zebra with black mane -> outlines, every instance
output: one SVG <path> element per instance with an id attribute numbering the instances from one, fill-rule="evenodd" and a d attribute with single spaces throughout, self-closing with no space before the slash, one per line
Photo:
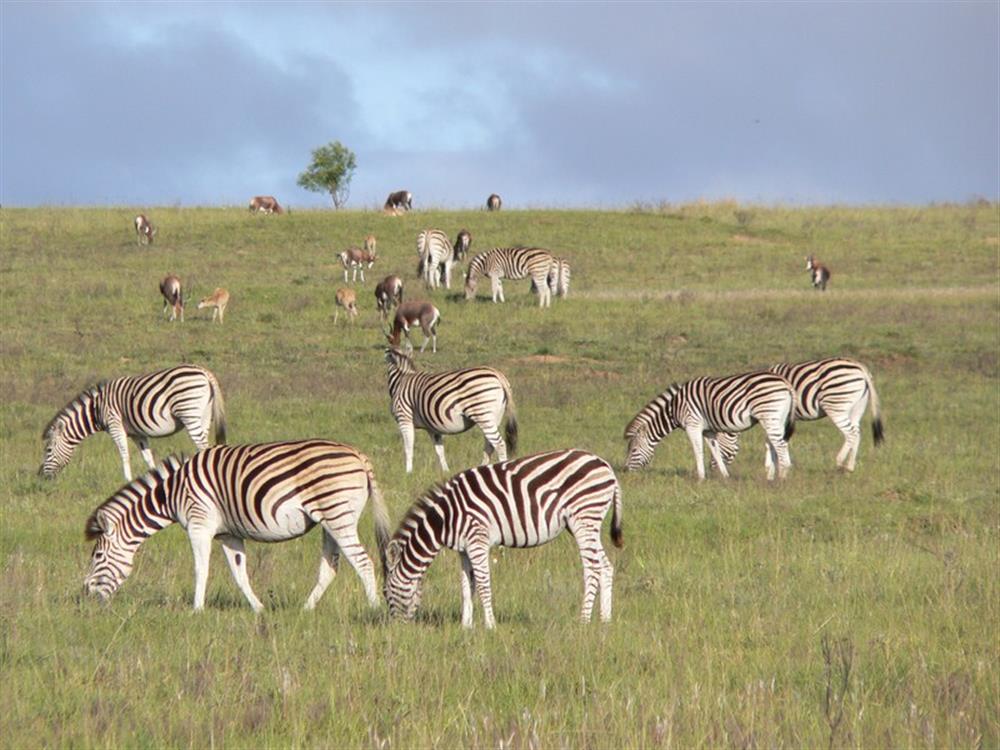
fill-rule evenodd
<path id="1" fill-rule="evenodd" d="M 622 495 L 618 479 L 608 463 L 596 455 L 580 450 L 556 450 L 466 470 L 430 491 L 411 508 L 385 550 L 384 592 L 391 614 L 412 620 L 420 603 L 422 579 L 441 548 L 448 547 L 459 553 L 462 567 L 462 625 L 468 629 L 473 623 L 473 593 L 480 595 L 486 628 L 494 628 L 489 558 L 492 546 L 535 547 L 550 541 L 567 529 L 578 544 L 584 572 L 584 589 L 580 620 L 589 623 L 595 598 L 600 594 L 600 618 L 604 623 L 611 620 L 613 569 L 601 542 L 602 525 L 608 510 L 612 509 L 611 537 L 615 547 L 622 547 Z"/>
<path id="2" fill-rule="evenodd" d="M 650 462 L 656 445 L 674 429 L 683 429 L 687 433 L 694 452 L 699 481 L 705 478 L 703 440 L 707 437 L 713 462 L 723 477 L 729 477 L 724 450 L 730 451 L 730 462 L 735 455 L 730 438 L 718 439 L 719 434 L 743 432 L 759 422 L 764 431 L 767 444 L 765 463 L 768 480 L 774 480 L 776 464 L 779 479 L 785 477 L 791 465 L 787 443 L 794 431 L 795 409 L 793 388 L 783 377 L 767 371 L 748 373 L 719 378 L 703 377 L 672 385 L 646 405 L 629 423 L 624 434 L 628 444 L 626 470 L 634 470 L 645 466 Z"/>
<path id="3" fill-rule="evenodd" d="M 412 472 L 415 427 L 425 430 L 431 435 L 442 470 L 449 471 L 443 448 L 443 435 L 464 433 L 474 425 L 480 426 L 485 440 L 483 463 L 488 463 L 495 451 L 500 461 L 507 460 L 507 450 L 516 451 L 518 427 L 511 387 L 506 377 L 500 371 L 487 367 L 474 367 L 435 373 L 417 371 L 411 357 L 394 347 L 388 347 L 385 353 L 390 406 L 403 440 L 406 473 Z M 506 411 L 507 417 L 504 437 L 500 431 L 500 425 Z"/>
<path id="4" fill-rule="evenodd" d="M 373 565 L 357 534 L 358 521 L 367 501 L 371 499 L 378 547 L 382 558 L 390 533 L 386 508 L 367 457 L 350 446 L 321 439 L 265 444 L 211 447 L 184 461 L 171 457 L 148 473 L 121 488 L 96 509 L 85 524 L 86 539 L 96 541 L 84 585 L 87 592 L 109 600 L 131 573 L 138 548 L 149 536 L 174 523 L 180 523 L 189 536 L 195 565 L 194 610 L 204 608 L 212 540 L 219 539 L 236 584 L 256 612 L 264 608 L 249 583 L 244 541 L 279 542 L 302 536 L 318 524 L 324 531 L 318 581 L 304 604 L 306 609 L 313 609 L 335 576 L 341 552 L 361 578 L 370 606 L 379 606 Z"/>
<path id="5" fill-rule="evenodd" d="M 530 278 L 538 294 L 540 307 L 548 307 L 551 303 L 551 290 L 549 284 L 549 277 L 554 261 L 552 254 L 547 250 L 535 247 L 516 246 L 514 247 L 499 247 L 476 255 L 470 262 L 466 276 L 465 293 L 466 299 L 471 299 L 475 296 L 479 278 L 483 276 L 490 278 L 493 302 L 505 302 L 502 285 L 502 278 L 514 280 Z"/>
<path id="6" fill-rule="evenodd" d="M 451 273 L 452 265 L 456 262 L 455 249 L 446 233 L 437 229 L 429 229 L 421 232 L 417 239 L 417 252 L 420 258 L 417 270 L 417 275 L 423 278 L 428 287 L 433 288 L 440 286 L 442 276 L 446 288 L 450 289 Z"/>
<path id="7" fill-rule="evenodd" d="M 132 480 L 127 438 L 132 438 L 139 446 L 142 457 L 151 469 L 156 465 L 148 443 L 151 437 L 167 437 L 185 428 L 199 451 L 209 446 L 209 430 L 214 423 L 216 443 L 224 443 L 226 439 L 225 409 L 221 389 L 215 376 L 207 369 L 192 365 L 181 365 L 149 374 L 106 380 L 84 390 L 55 415 L 43 432 L 45 443 L 43 462 L 38 474 L 51 479 L 70 461 L 77 445 L 86 438 L 104 430 L 110 435 L 120 453 L 125 480 Z"/>

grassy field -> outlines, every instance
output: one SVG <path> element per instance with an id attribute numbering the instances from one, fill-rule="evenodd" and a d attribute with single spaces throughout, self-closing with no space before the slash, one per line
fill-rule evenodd
<path id="1" fill-rule="evenodd" d="M 998 388 L 1000 215 L 996 204 L 885 208 L 776 208 L 719 204 L 637 206 L 631 211 L 420 212 L 394 219 L 375 212 L 297 212 L 284 216 L 251 216 L 242 209 L 147 209 L 159 232 L 152 248 L 136 247 L 131 209 L 3 209 L 0 213 L 0 393 L 0 745 L 98 747 L 805 747 L 997 748 L 1000 744 Z M 613 623 L 580 626 L 581 567 L 569 536 L 536 550 L 495 550 L 493 571 L 496 632 L 460 628 L 459 560 L 446 550 L 431 568 L 418 621 L 405 625 L 368 610 L 358 578 L 346 565 L 314 613 L 300 609 L 315 580 L 321 538 L 249 547 L 251 582 L 269 610 L 253 615 L 216 552 L 205 613 L 192 614 L 193 566 L 185 532 L 171 527 L 145 543 L 132 576 L 108 607 L 80 596 L 91 547 L 82 537 L 87 514 L 122 484 L 118 455 L 106 434 L 89 439 L 56 481 L 38 480 L 42 428 L 59 408 L 94 380 L 192 361 L 213 369 L 225 389 L 231 443 L 318 436 L 349 442 L 370 455 L 395 519 L 439 476 L 430 438 L 417 433 L 414 474 L 404 474 L 401 440 L 388 408 L 382 338 L 372 300 L 374 281 L 393 271 L 404 277 L 409 298 L 428 297 L 414 276 L 416 234 L 425 227 L 472 231 L 474 251 L 519 241 L 548 247 L 573 263 L 571 296 L 539 311 L 524 282 L 507 282 L 505 306 L 462 301 L 456 289 L 431 295 L 443 312 L 438 354 L 418 356 L 429 370 L 485 363 L 502 369 L 512 381 L 521 425 L 521 453 L 573 446 L 592 450 L 621 467 L 624 424 L 672 381 L 827 355 L 854 356 L 871 366 L 882 401 L 888 442 L 875 451 L 867 417 L 858 470 L 849 476 L 834 470 L 840 435 L 829 421 L 800 424 L 791 444 L 793 474 L 777 487 L 765 482 L 760 431 L 748 432 L 731 481 L 696 482 L 690 446 L 682 434 L 664 440 L 648 470 L 623 474 L 625 549 L 606 547 L 616 568 Z M 359 293 L 361 315 L 356 326 L 332 325 L 334 292 L 344 281 L 335 255 L 370 232 L 378 236 L 380 261 Z M 156 285 L 168 271 L 182 276 L 194 300 L 223 285 L 233 294 L 223 327 L 190 305 L 184 325 L 165 321 Z M 444 441 L 450 464 L 458 471 L 480 461 L 481 435 L 472 432 Z M 802 258 L 811 251 L 834 271 L 828 293 L 812 292 Z M 153 443 L 157 455 L 193 450 L 184 434 Z M 375 550 L 368 513 L 361 538 Z"/>

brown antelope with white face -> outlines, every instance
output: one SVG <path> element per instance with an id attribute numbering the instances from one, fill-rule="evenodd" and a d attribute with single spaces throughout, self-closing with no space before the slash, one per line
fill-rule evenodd
<path id="1" fill-rule="evenodd" d="M 180 321 L 184 322 L 184 306 L 181 281 L 175 274 L 168 274 L 160 283 L 159 287 L 162 295 L 165 301 L 163 313 L 167 313 L 168 308 L 171 310 L 170 321 L 174 321 L 179 317 Z"/>
<path id="2" fill-rule="evenodd" d="M 388 275 L 376 287 L 374 293 L 376 301 L 376 307 L 379 312 L 381 321 L 384 323 L 390 311 L 393 306 L 398 306 L 402 303 L 403 295 L 403 283 L 399 276 L 393 275 Z"/>
<path id="3" fill-rule="evenodd" d="M 813 288 L 824 292 L 831 276 L 831 272 L 827 266 L 815 260 L 813 255 L 806 256 L 806 268 L 810 273 Z"/>
<path id="4" fill-rule="evenodd" d="M 334 322 L 336 326 L 339 316 L 340 309 L 342 308 L 346 311 L 349 321 L 353 324 L 358 314 L 356 303 L 356 294 L 353 289 L 345 288 L 340 288 L 336 291 L 335 298 L 335 304 L 336 308 Z"/>
<path id="5" fill-rule="evenodd" d="M 420 351 L 424 351 L 429 340 L 432 344 L 432 352 L 436 353 L 437 328 L 440 321 L 440 311 L 432 304 L 425 301 L 408 301 L 400 304 L 396 312 L 391 332 L 387 336 L 390 344 L 395 347 L 399 346 L 401 334 L 405 335 L 411 351 L 413 347 L 409 328 L 419 325 L 425 337 L 423 344 Z"/>
<path id="6" fill-rule="evenodd" d="M 230 293 L 225 289 L 220 287 L 215 289 L 212 295 L 201 300 L 198 305 L 198 309 L 202 309 L 211 307 L 213 309 L 212 316 L 212 322 L 216 322 L 217 317 L 220 324 L 224 323 L 224 314 L 230 298 Z"/>
<path id="7" fill-rule="evenodd" d="M 340 260 L 344 269 L 344 282 L 348 283 L 348 271 L 353 269 L 353 274 L 352 281 L 356 281 L 358 273 L 360 270 L 362 284 L 366 281 L 364 273 L 365 268 L 371 269 L 377 259 L 376 251 L 372 250 L 371 252 L 353 246 L 348 248 L 340 254 Z"/>
<path id="8" fill-rule="evenodd" d="M 137 244 L 152 244 L 155 235 L 157 231 L 145 215 L 140 214 L 135 217 L 134 222 L 135 229 L 137 236 Z"/>
<path id="9" fill-rule="evenodd" d="M 273 196 L 255 196 L 250 202 L 248 207 L 249 213 L 283 214 L 284 210 Z"/>
<path id="10" fill-rule="evenodd" d="M 377 241 L 375 235 L 369 233 L 365 238 L 363 244 L 363 249 L 373 255 L 376 253 Z"/>

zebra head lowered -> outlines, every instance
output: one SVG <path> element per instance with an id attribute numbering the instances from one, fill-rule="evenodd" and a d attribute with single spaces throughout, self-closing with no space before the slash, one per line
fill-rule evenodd
<path id="1" fill-rule="evenodd" d="M 627 442 L 627 454 L 625 466 L 626 471 L 632 471 L 645 467 L 650 463 L 656 446 L 665 436 L 678 427 L 680 423 L 675 414 L 676 405 L 674 399 L 678 385 L 673 384 L 638 413 L 625 429 L 624 437 Z"/>
<path id="2" fill-rule="evenodd" d="M 100 423 L 97 401 L 99 390 L 99 385 L 86 390 L 58 412 L 45 428 L 42 437 L 45 442 L 42 463 L 38 473 L 42 478 L 51 479 L 69 463 L 77 445 L 86 437 L 93 433 Z"/>
<path id="3" fill-rule="evenodd" d="M 421 585 L 424 569 L 410 571 L 402 561 L 403 541 L 394 538 L 387 544 L 383 565 L 383 594 L 388 606 L 390 616 L 412 622 L 421 602 L 422 590 Z"/>

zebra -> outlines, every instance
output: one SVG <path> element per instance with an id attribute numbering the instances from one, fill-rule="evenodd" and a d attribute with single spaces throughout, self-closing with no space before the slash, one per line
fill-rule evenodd
<path id="1" fill-rule="evenodd" d="M 565 259 L 559 258 L 554 258 L 552 265 L 547 277 L 547 281 L 551 296 L 568 297 L 569 286 L 571 274 L 571 269 L 569 264 Z M 533 293 L 537 292 L 537 288 L 533 280 L 530 288 Z"/>
<path id="2" fill-rule="evenodd" d="M 459 434 L 478 424 L 484 435 L 484 464 L 488 464 L 495 450 L 500 461 L 507 460 L 507 447 L 516 452 L 518 426 L 511 386 L 502 372 L 488 367 L 475 367 L 436 373 L 421 372 L 417 370 L 411 357 L 394 347 L 388 347 L 385 354 L 390 406 L 403 440 L 406 473 L 412 473 L 414 434 L 415 427 L 425 430 L 431 435 L 442 470 L 449 471 L 443 448 L 443 434 Z M 500 423 L 506 410 L 505 436 L 500 435 Z"/>
<path id="3" fill-rule="evenodd" d="M 417 275 L 423 277 L 428 287 L 437 288 L 440 284 L 440 276 L 439 265 L 443 268 L 444 283 L 446 288 L 450 289 L 451 273 L 451 268 L 455 261 L 455 252 L 449 238 L 443 231 L 435 229 L 429 229 L 421 232 L 417 239 L 417 249 L 420 259 L 417 270 Z"/>
<path id="4" fill-rule="evenodd" d="M 462 627 L 473 627 L 473 592 L 478 590 L 487 629 L 495 628 L 490 577 L 489 553 L 492 546 L 531 547 L 547 543 L 566 528 L 577 542 L 584 570 L 584 589 L 580 620 L 589 623 L 595 598 L 600 590 L 600 618 L 604 623 L 611 620 L 613 569 L 601 543 L 601 528 L 608 509 L 612 508 L 611 537 L 615 547 L 622 547 L 622 490 L 612 467 L 604 459 L 583 450 L 573 449 L 541 453 L 464 471 L 427 493 L 409 511 L 385 549 L 384 593 L 391 615 L 412 619 L 420 602 L 422 578 L 438 552 L 446 546 L 460 553 L 462 568 Z"/>
<path id="5" fill-rule="evenodd" d="M 861 438 L 861 420 L 871 399 L 873 443 L 878 446 L 884 441 L 884 429 L 881 417 L 880 402 L 870 371 L 864 364 L 848 358 L 827 358 L 796 363 L 781 363 L 771 367 L 770 371 L 783 377 L 791 383 L 795 393 L 795 420 L 812 421 L 828 416 L 844 436 L 845 441 L 836 458 L 838 468 L 850 472 L 854 471 Z M 731 440 L 738 451 L 738 435 L 730 435 Z"/>
<path id="6" fill-rule="evenodd" d="M 477 255 L 471 260 L 466 276 L 465 295 L 467 300 L 475 297 L 479 276 L 488 276 L 491 281 L 493 302 L 505 302 L 501 279 L 506 278 L 514 280 L 530 277 L 538 294 L 540 307 L 548 307 L 551 303 L 551 290 L 548 283 L 548 278 L 553 265 L 553 257 L 549 251 L 534 247 L 515 246 L 515 247 L 496 248 Z"/>
<path id="7" fill-rule="evenodd" d="M 368 498 L 372 501 L 376 537 L 382 558 L 390 533 L 385 505 L 368 458 L 353 447 L 330 441 L 316 439 L 265 444 L 211 447 L 184 461 L 171 456 L 163 464 L 121 488 L 94 511 L 85 524 L 86 539 L 96 541 L 84 585 L 87 592 L 107 601 L 120 587 L 132 570 L 135 553 L 146 538 L 176 521 L 186 530 L 193 550 L 195 574 L 194 610 L 203 610 L 213 538 L 221 541 L 233 578 L 255 612 L 265 608 L 251 588 L 246 567 L 244 541 L 279 542 L 302 536 L 318 524 L 323 527 L 323 544 L 317 582 L 305 603 L 305 610 L 313 609 L 334 577 L 341 551 L 360 577 L 371 607 L 380 605 L 373 566 L 358 537 L 357 524 Z"/>
<path id="8" fill-rule="evenodd" d="M 216 377 L 207 369 L 192 365 L 181 365 L 148 374 L 102 381 L 86 389 L 59 411 L 42 432 L 45 443 L 44 456 L 39 475 L 51 479 L 69 462 L 76 447 L 83 439 L 100 431 L 107 431 L 118 448 L 126 481 L 132 480 L 127 438 L 131 437 L 139 446 L 142 457 L 151 469 L 155 464 L 148 438 L 170 436 L 184 427 L 199 450 L 209 447 L 209 428 L 214 422 L 216 443 L 224 443 L 226 439 L 225 409 L 222 393 Z"/>
<path id="9" fill-rule="evenodd" d="M 767 371 L 746 373 L 722 378 L 703 377 L 671 386 L 645 406 L 626 427 L 624 436 L 628 443 L 626 470 L 634 470 L 648 465 L 659 441 L 674 429 L 683 428 L 687 433 L 693 447 L 699 481 L 705 479 L 703 438 L 707 437 L 713 462 L 723 477 L 728 477 L 725 455 L 730 452 L 730 462 L 735 455 L 729 438 L 717 439 L 719 434 L 745 431 L 759 421 L 764 430 L 767 442 L 765 461 L 768 480 L 774 480 L 776 462 L 779 478 L 784 478 L 791 465 L 787 442 L 793 433 L 795 414 L 793 388 L 783 377 Z"/>

